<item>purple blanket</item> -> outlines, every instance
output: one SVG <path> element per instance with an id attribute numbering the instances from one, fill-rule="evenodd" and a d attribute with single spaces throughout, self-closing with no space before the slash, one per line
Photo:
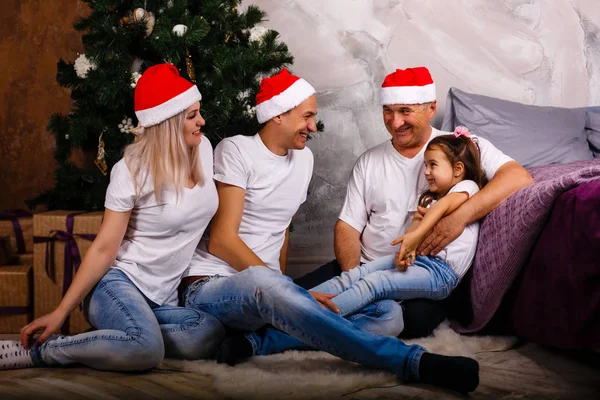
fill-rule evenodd
<path id="1" fill-rule="evenodd" d="M 520 190 L 504 202 L 484 219 L 481 225 L 477 251 L 473 265 L 470 271 L 469 294 L 472 310 L 472 319 L 468 324 L 462 325 L 454 323 L 454 329 L 461 333 L 473 333 L 482 329 L 490 320 L 498 308 L 504 295 L 515 280 L 526 261 L 537 238 L 552 209 L 555 199 L 564 192 L 583 183 L 600 179 L 600 158 L 561 165 L 557 164 L 530 168 L 530 172 L 536 183 Z"/>
<path id="2" fill-rule="evenodd" d="M 556 201 L 552 212 L 532 250 L 532 255 L 519 279 L 517 296 L 512 309 L 512 325 L 519 336 L 544 344 L 560 348 L 600 348 L 600 258 L 598 252 L 600 248 L 600 180 L 595 180 L 578 186 L 560 195 Z"/>

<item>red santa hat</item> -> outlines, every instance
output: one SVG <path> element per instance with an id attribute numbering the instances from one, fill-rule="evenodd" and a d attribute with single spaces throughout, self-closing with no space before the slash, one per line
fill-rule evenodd
<path id="1" fill-rule="evenodd" d="M 139 79 L 136 86 L 134 94 L 134 105 L 135 113 L 142 127 L 147 127 L 155 125 L 168 119 L 183 111 L 196 102 L 201 100 L 202 96 L 196 85 L 181 77 L 177 69 L 174 65 L 167 63 L 152 66 L 147 69 Z"/>
<path id="2" fill-rule="evenodd" d="M 421 104 L 431 102 L 436 100 L 436 94 L 435 85 L 429 72 L 426 67 L 417 67 L 413 68 L 408 68 L 404 70 L 398 69 L 385 77 L 380 94 L 381 105 L 402 104 Z"/>
<path id="3" fill-rule="evenodd" d="M 294 108 L 315 93 L 315 89 L 305 80 L 291 74 L 284 68 L 281 72 L 269 78 L 262 79 L 259 92 L 256 96 L 256 115 L 259 123 L 263 123 Z"/>

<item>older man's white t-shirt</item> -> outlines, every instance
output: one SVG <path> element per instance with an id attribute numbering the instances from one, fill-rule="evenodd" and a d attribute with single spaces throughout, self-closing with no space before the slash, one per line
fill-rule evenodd
<path id="1" fill-rule="evenodd" d="M 271 269 L 280 271 L 279 257 L 285 238 L 285 233 L 296 211 L 305 200 L 313 169 L 313 156 L 308 146 L 301 150 L 289 150 L 287 155 L 281 156 L 272 153 L 264 144 L 258 134 L 251 136 L 239 135 L 223 139 L 215 149 L 215 180 L 245 189 L 245 198 L 243 212 L 238 233 L 241 240 Z M 186 275 L 191 276 L 213 275 L 228 276 L 239 272 L 224 261 L 208 252 L 207 248 L 209 236 L 207 231 L 195 252 Z"/>
<path id="2" fill-rule="evenodd" d="M 405 232 L 409 225 L 419 197 L 428 188 L 424 175 L 424 154 L 426 146 L 413 158 L 407 158 L 398 153 L 392 144 L 390 139 L 383 143 L 368 150 L 360 156 L 355 164 L 348 184 L 346 197 L 339 218 L 361 233 L 361 261 L 366 262 L 395 253 L 400 246 L 391 246 L 390 243 Z M 487 140 L 474 135 L 481 150 L 481 161 L 487 177 L 491 179 L 500 167 L 513 159 L 503 153 Z M 451 134 L 433 128 L 430 140 L 437 136 Z"/>
<path id="3" fill-rule="evenodd" d="M 136 196 L 133 178 L 123 158 L 112 168 L 110 183 L 107 189 L 105 207 L 113 211 L 124 212 L 132 210 L 125 236 L 122 242 L 113 267 L 122 270 L 143 294 L 158 305 L 178 305 L 177 288 L 203 233 L 218 208 L 218 198 L 213 178 L 213 160 L 212 147 L 208 139 L 203 137 L 200 144 L 200 155 L 205 181 L 203 186 L 197 185 L 192 188 L 184 188 L 179 195 L 172 188 L 163 190 L 160 202 L 154 195 L 152 177 L 148 178 L 140 193 Z"/>

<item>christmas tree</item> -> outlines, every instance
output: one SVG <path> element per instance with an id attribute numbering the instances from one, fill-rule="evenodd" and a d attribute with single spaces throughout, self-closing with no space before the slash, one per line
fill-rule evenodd
<path id="1" fill-rule="evenodd" d="M 91 13 L 73 25 L 75 29 L 83 32 L 84 53 L 71 63 L 60 59 L 57 68 L 57 80 L 61 86 L 71 89 L 73 108 L 68 115 L 52 115 L 47 128 L 56 136 L 55 158 L 58 163 L 55 187 L 41 194 L 28 203 L 31 208 L 44 203 L 49 209 L 102 210 L 111 167 L 122 157 L 123 148 L 134 140 L 137 122 L 133 110 L 133 94 L 136 83 L 143 71 L 154 64 L 169 62 L 179 68 L 180 74 L 198 85 L 203 95 L 202 113 L 207 121 L 204 131 L 214 147 L 222 138 L 239 134 L 255 134 L 259 128 L 254 112 L 253 103 L 262 77 L 270 75 L 293 62 L 286 45 L 278 40 L 278 33 L 260 26 L 266 14 L 254 5 L 242 12 L 238 10 L 240 0 L 82 0 L 88 3 Z M 76 148 L 95 156 L 94 165 L 82 168 L 71 161 L 71 154 Z"/>

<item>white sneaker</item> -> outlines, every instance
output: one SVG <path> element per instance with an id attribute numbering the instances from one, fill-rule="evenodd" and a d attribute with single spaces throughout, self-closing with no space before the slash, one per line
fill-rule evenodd
<path id="1" fill-rule="evenodd" d="M 33 367 L 33 363 L 30 351 L 25 349 L 20 341 L 16 340 L 0 340 L 0 370 L 27 368 Z"/>

